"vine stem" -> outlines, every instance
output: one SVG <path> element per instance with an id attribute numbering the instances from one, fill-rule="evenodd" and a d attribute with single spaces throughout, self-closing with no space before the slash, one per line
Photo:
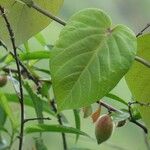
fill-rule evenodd
<path id="1" fill-rule="evenodd" d="M 10 24 L 5 14 L 4 8 L 0 5 L 0 8 L 1 14 L 6 24 L 6 26 L 8 30 L 12 46 L 14 54 L 14 57 L 16 64 L 18 72 L 18 76 L 19 86 L 20 93 L 18 95 L 19 100 L 21 109 L 21 121 L 19 137 L 19 150 L 22 150 L 23 141 L 24 129 L 24 103 L 23 88 L 22 84 L 21 71 L 20 67 L 19 60 L 17 52 L 17 48 L 15 42 L 15 36 Z"/>

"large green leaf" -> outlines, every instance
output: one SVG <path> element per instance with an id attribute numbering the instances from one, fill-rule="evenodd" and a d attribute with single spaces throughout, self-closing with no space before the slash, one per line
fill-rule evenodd
<path id="1" fill-rule="evenodd" d="M 41 14 L 32 8 L 29 7 L 24 4 L 19 2 L 15 0 L 0 0 L 0 5 L 4 7 L 6 10 L 6 15 L 7 15 L 12 28 L 15 34 L 15 37 L 17 45 L 19 45 L 23 43 L 31 37 L 43 29 L 49 24 L 51 20 L 45 16 Z M 36 3 L 42 8 L 49 11 L 55 15 L 57 13 L 61 6 L 63 2 L 63 0 L 34 0 L 35 4 Z M 6 28 L 6 26 L 1 16 L 0 19 L 0 23 L 1 27 L 0 34 L 0 39 L 1 39 L 8 45 L 6 46 L 10 45 L 10 40 L 8 32 Z"/>
<path id="2" fill-rule="evenodd" d="M 59 111 L 66 109 L 77 108 L 90 105 L 90 104 L 95 102 L 107 94 L 111 90 L 114 88 L 114 87 L 126 73 L 130 67 L 134 59 L 136 51 L 136 39 L 134 34 L 131 30 L 126 27 L 122 25 L 113 26 L 109 17 L 102 11 L 98 9 L 85 9 L 72 16 L 67 24 L 62 31 L 60 35 L 59 39 L 53 49 L 53 57 L 51 58 L 50 65 L 51 70 L 54 93 L 57 101 Z"/>
<path id="3" fill-rule="evenodd" d="M 127 83 L 135 99 L 140 102 L 149 103 L 150 101 L 150 68 L 148 68 L 142 64 L 141 64 L 138 62 L 134 62 L 134 63 L 130 71 L 127 73 L 126 78 Z M 150 34 L 146 34 L 138 38 L 138 51 L 137 55 L 147 60 L 148 61 L 150 61 Z M 150 131 L 150 107 L 148 107 L 143 106 L 139 108 L 141 109 L 140 110 L 142 117 L 148 128 Z"/>
<path id="4" fill-rule="evenodd" d="M 86 134 L 86 133 L 79 130 L 75 128 L 71 127 L 64 126 L 60 125 L 50 125 L 44 124 L 40 124 L 38 125 L 32 125 L 26 128 L 25 130 L 27 134 L 31 133 L 42 132 L 56 132 L 67 133 L 78 134 L 90 137 Z"/>

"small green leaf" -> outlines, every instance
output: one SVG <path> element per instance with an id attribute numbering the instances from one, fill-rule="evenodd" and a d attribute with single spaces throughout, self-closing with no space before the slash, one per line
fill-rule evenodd
<path id="1" fill-rule="evenodd" d="M 147 67 L 140 63 L 135 61 L 132 67 L 128 73 L 127 72 L 126 79 L 127 83 L 132 93 L 135 100 L 140 102 L 143 103 L 150 103 L 150 68 Z M 138 50 L 137 55 L 150 62 L 150 34 L 145 34 L 147 35 L 140 36 L 138 39 Z M 140 111 L 142 118 L 150 132 L 150 120 L 149 116 L 150 112 L 150 107 L 146 106 L 139 106 Z"/>
<path id="2" fill-rule="evenodd" d="M 7 116 L 5 111 L 1 105 L 0 107 L 0 128 L 1 126 L 2 128 L 5 123 Z M 1 128 L 0 129 L 1 131 Z"/>
<path id="3" fill-rule="evenodd" d="M 80 130 L 81 128 L 80 114 L 80 110 L 75 109 L 73 110 L 74 114 L 75 122 L 76 129 Z M 76 142 L 77 142 L 79 138 L 79 134 L 77 134 L 76 137 Z"/>
<path id="4" fill-rule="evenodd" d="M 56 43 L 52 51 L 52 57 L 50 61 L 50 67 L 52 78 L 54 92 L 58 106 L 59 111 L 67 109 L 73 109 L 87 106 L 95 102 L 103 97 L 110 92 L 127 72 L 132 64 L 136 53 L 136 44 L 137 46 L 136 38 L 134 34 L 131 30 L 126 27 L 122 25 L 113 26 L 109 17 L 102 11 L 98 9 L 85 9 L 73 15 L 69 21 L 60 34 L 59 40 Z"/>
<path id="5" fill-rule="evenodd" d="M 13 129 L 16 129 L 17 125 L 17 121 L 10 106 L 7 99 L 4 94 L 0 93 L 0 105 L 4 110 L 10 120 L 12 124 Z"/>
<path id="6" fill-rule="evenodd" d="M 106 95 L 104 96 L 107 97 L 117 101 L 127 106 L 128 106 L 128 103 L 123 99 L 114 94 L 110 93 L 109 93 Z"/>
<path id="7" fill-rule="evenodd" d="M 60 125 L 52 125 L 41 124 L 37 125 L 32 125 L 26 128 L 25 130 L 27 134 L 31 133 L 42 132 L 57 132 L 66 133 L 79 134 L 84 136 L 88 136 L 89 137 L 87 133 L 86 135 L 86 133 L 79 130 L 75 128 L 71 127 L 64 126 Z"/>
<path id="8" fill-rule="evenodd" d="M 113 121 L 119 122 L 120 121 L 126 120 L 130 117 L 129 113 L 125 112 L 119 113 L 121 112 L 112 112 L 111 115 L 113 117 Z"/>
<path id="9" fill-rule="evenodd" d="M 9 102 L 18 103 L 19 103 L 18 98 L 16 94 L 12 94 L 8 93 L 10 94 L 5 93 L 5 95 Z M 47 102 L 43 100 L 42 99 L 43 111 L 44 111 L 54 116 L 55 116 L 55 114 L 50 108 L 48 102 Z M 24 95 L 24 104 L 27 106 L 34 108 L 34 106 L 33 102 L 29 96 L 28 95 Z"/>
<path id="10" fill-rule="evenodd" d="M 32 52 L 28 52 L 22 53 L 19 55 L 20 60 L 24 61 L 31 60 L 36 60 L 45 59 L 49 59 L 50 55 L 49 51 L 36 51 Z M 5 63 L 8 64 L 13 61 L 15 61 L 11 55 L 8 55 L 6 59 L 5 58 Z"/>
<path id="11" fill-rule="evenodd" d="M 46 46 L 47 44 L 44 37 L 41 33 L 39 33 L 35 36 L 36 39 L 42 46 Z"/>
<path id="12" fill-rule="evenodd" d="M 28 41 L 24 43 L 24 45 L 26 52 L 29 52 L 30 50 Z"/>
<path id="13" fill-rule="evenodd" d="M 44 97 L 49 97 L 49 92 L 51 85 L 52 84 L 45 82 L 47 83 L 43 83 L 41 89 L 40 87 L 40 92 L 43 98 Z"/>
<path id="14" fill-rule="evenodd" d="M 36 150 L 48 150 L 44 143 L 43 139 L 39 137 L 40 138 L 34 138 Z"/>
<path id="15" fill-rule="evenodd" d="M 0 150 L 7 150 L 8 148 L 8 144 L 6 140 L 2 138 L 1 134 L 0 136 Z"/>
<path id="16" fill-rule="evenodd" d="M 29 85 L 27 82 L 24 84 L 24 86 L 26 89 L 28 93 L 31 98 L 31 99 L 33 102 L 33 103 L 37 117 L 42 118 L 43 118 L 43 104 L 42 106 L 43 102 L 42 104 L 42 99 L 37 95 Z M 39 123 L 43 123 L 43 120 L 39 120 Z"/>

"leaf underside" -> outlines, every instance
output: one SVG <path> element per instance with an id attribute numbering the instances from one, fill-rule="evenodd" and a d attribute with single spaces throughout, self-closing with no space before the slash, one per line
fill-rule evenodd
<path id="1" fill-rule="evenodd" d="M 136 40 L 135 36 L 131 30 L 126 27 L 122 25 L 117 25 L 116 27 L 112 28 L 111 20 L 104 12 L 98 9 L 86 9 L 79 12 L 72 16 L 71 18 L 60 34 L 59 40 L 57 42 L 52 51 L 53 52 L 53 56 L 50 61 L 50 66 L 52 77 L 53 86 L 54 92 L 57 102 L 59 111 L 66 109 L 81 108 L 79 107 L 87 106 L 95 102 L 105 96 L 116 85 L 129 69 L 134 59 L 136 51 Z"/>

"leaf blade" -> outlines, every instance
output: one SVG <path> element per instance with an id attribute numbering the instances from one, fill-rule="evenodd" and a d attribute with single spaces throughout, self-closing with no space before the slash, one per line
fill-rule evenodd
<path id="1" fill-rule="evenodd" d="M 109 17 L 105 13 L 98 9 L 86 9 L 74 15 L 62 31 L 60 37 L 53 50 L 53 57 L 50 61 L 50 66 L 52 77 L 53 86 L 54 92 L 58 106 L 59 111 L 66 109 L 70 109 L 84 107 L 89 105 L 95 102 L 105 96 L 108 92 L 114 88 L 114 87 L 125 74 L 128 70 L 133 62 L 136 51 L 136 39 L 134 33 L 127 28 L 121 25 L 116 26 L 115 28 L 111 29 L 111 22 Z"/>
<path id="2" fill-rule="evenodd" d="M 63 133 L 61 132 L 66 133 L 79 134 L 84 136 L 88 136 L 89 137 L 86 133 L 76 129 L 77 128 L 70 127 L 59 125 L 50 125 L 44 124 L 41 124 L 37 125 L 33 125 L 26 128 L 25 130 L 27 134 L 31 133 L 42 132 L 59 132 Z"/>

